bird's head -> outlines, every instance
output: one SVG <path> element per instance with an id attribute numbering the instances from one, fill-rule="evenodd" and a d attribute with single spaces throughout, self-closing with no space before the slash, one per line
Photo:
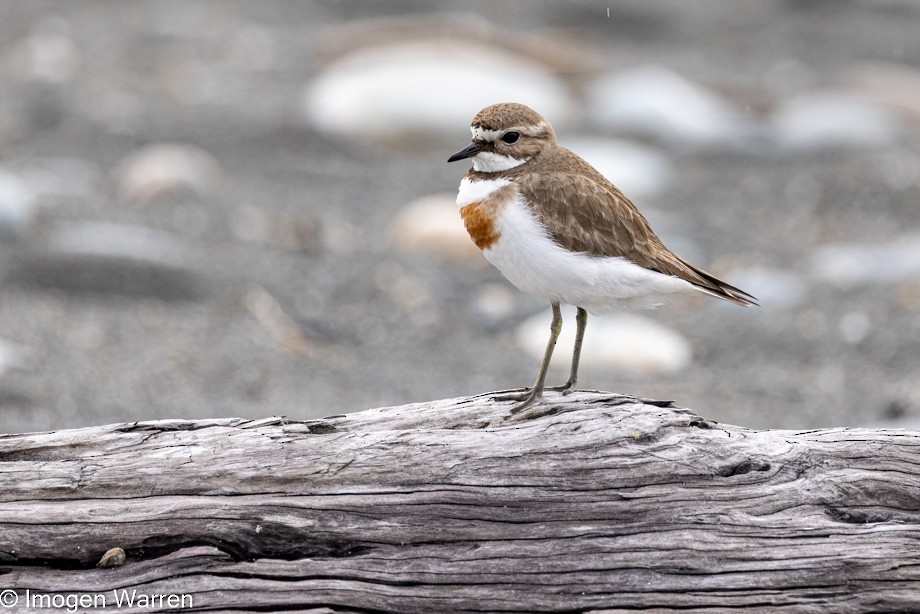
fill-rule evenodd
<path id="1" fill-rule="evenodd" d="M 502 103 L 489 106 L 481 110 L 473 119 L 471 124 L 472 142 L 465 148 L 450 157 L 448 163 L 471 157 L 474 171 L 492 173 L 510 169 L 525 163 L 556 143 L 556 138 L 552 126 L 539 114 L 525 105 L 514 103 Z"/>

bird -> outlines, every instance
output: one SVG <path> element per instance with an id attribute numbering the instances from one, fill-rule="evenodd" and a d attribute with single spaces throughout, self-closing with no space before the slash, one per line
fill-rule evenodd
<path id="1" fill-rule="evenodd" d="M 757 298 L 682 259 L 664 245 L 635 205 L 612 182 L 576 154 L 558 144 L 552 125 L 532 108 L 518 103 L 497 103 L 481 109 L 471 121 L 472 143 L 449 157 L 447 163 L 469 159 L 472 166 L 460 182 L 456 203 L 468 234 L 486 258 L 519 290 L 550 302 L 552 312 L 550 335 L 534 386 L 519 393 L 494 396 L 498 401 L 516 401 L 512 414 L 524 410 L 543 397 L 544 389 L 569 393 L 575 389 L 588 313 L 601 314 L 620 309 L 656 307 L 672 294 L 696 291 L 745 307 L 757 305 Z M 545 388 L 546 375 L 562 325 L 561 304 L 576 306 L 576 336 L 568 380 L 561 386 Z"/>

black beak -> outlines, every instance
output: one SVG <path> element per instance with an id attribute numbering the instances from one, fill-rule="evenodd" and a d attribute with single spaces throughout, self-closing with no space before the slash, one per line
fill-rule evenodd
<path id="1" fill-rule="evenodd" d="M 469 158 L 476 155 L 481 151 L 481 147 L 477 143 L 473 142 L 463 149 L 449 157 L 447 161 L 448 163 L 463 159 Z"/>

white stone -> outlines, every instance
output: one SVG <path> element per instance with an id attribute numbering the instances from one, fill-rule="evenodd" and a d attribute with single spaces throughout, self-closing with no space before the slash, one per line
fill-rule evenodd
<path id="1" fill-rule="evenodd" d="M 831 92 L 827 91 L 808 94 L 791 99 L 781 106 L 773 116 L 771 123 L 776 142 L 783 148 L 800 150 L 847 146 L 852 147 L 882 145 L 894 141 L 901 129 L 901 122 L 896 114 L 880 105 L 860 99 L 844 92 Z"/>
<path id="2" fill-rule="evenodd" d="M 787 308 L 797 306 L 806 298 L 808 290 L 806 281 L 798 274 L 794 272 L 759 266 L 735 269 L 721 277 L 736 286 L 756 297 L 764 309 Z M 726 308 L 737 309 L 732 305 L 723 301 L 717 301 L 711 304 Z"/>
<path id="3" fill-rule="evenodd" d="M 58 84 L 72 82 L 78 75 L 83 62 L 82 53 L 71 35 L 73 28 L 70 22 L 60 17 L 48 17 L 39 22 L 26 37 L 12 47 L 6 59 L 8 64 L 26 78 Z"/>
<path id="4" fill-rule="evenodd" d="M 871 322 L 867 314 L 861 311 L 854 311 L 846 314 L 840 319 L 838 327 L 842 339 L 845 343 L 852 344 L 858 344 L 866 338 L 871 329 Z"/>
<path id="5" fill-rule="evenodd" d="M 209 194 L 217 190 L 221 183 L 223 174 L 220 166 L 211 154 L 193 145 L 161 143 L 148 146 L 128 156 L 120 165 L 116 175 L 121 197 L 130 200 L 150 200 L 188 190 L 201 195 Z"/>
<path id="6" fill-rule="evenodd" d="M 860 61 L 846 69 L 846 80 L 853 89 L 866 98 L 909 115 L 915 120 L 920 118 L 920 70 L 915 66 L 907 63 L 878 61 Z"/>
<path id="7" fill-rule="evenodd" d="M 497 325 L 514 313 L 517 295 L 515 290 L 505 283 L 486 283 L 480 287 L 474 300 L 474 309 L 478 316 L 489 326 Z"/>
<path id="8" fill-rule="evenodd" d="M 676 331 L 648 318 L 629 313 L 617 313 L 603 316 L 589 316 L 582 352 L 581 365 L 587 369 L 607 369 L 647 376 L 663 375 L 677 372 L 689 366 L 693 354 L 689 341 Z M 520 347 L 538 363 L 542 359 L 549 333 L 552 312 L 548 310 L 526 320 L 517 327 L 516 340 Z M 563 305 L 563 329 L 556 347 L 552 365 L 554 370 L 564 372 L 568 370 L 576 331 L 575 308 Z"/>
<path id="9" fill-rule="evenodd" d="M 11 369 L 18 368 L 26 368 L 29 364 L 29 352 L 27 348 L 15 342 L 0 338 L 0 377 Z"/>
<path id="10" fill-rule="evenodd" d="M 456 204 L 456 195 L 446 193 L 427 196 L 410 203 L 403 208 L 392 221 L 390 232 L 392 243 L 401 250 L 429 252 L 435 254 L 449 261 L 485 265 L 486 261 L 467 233 Z"/>
<path id="11" fill-rule="evenodd" d="M 0 168 L 0 237 L 13 237 L 21 235 L 32 222 L 35 211 L 35 201 L 33 192 L 17 175 Z"/>
<path id="12" fill-rule="evenodd" d="M 843 287 L 849 287 L 863 284 L 894 283 L 910 278 L 920 276 L 920 235 L 916 233 L 893 238 L 883 243 L 869 244 L 844 243 L 826 245 L 816 250 L 812 258 L 812 273 L 821 280 Z"/>
<path id="13" fill-rule="evenodd" d="M 36 158 L 29 166 L 23 168 L 20 173 L 21 178 L 31 189 L 39 200 L 50 199 L 72 198 L 76 196 L 90 201 L 100 191 L 101 175 L 99 169 L 94 163 L 80 158 L 60 157 Z"/>
<path id="14" fill-rule="evenodd" d="M 605 75 L 591 85 L 588 91 L 589 113 L 599 122 L 627 132 L 649 135 L 664 142 L 695 146 L 706 146 L 726 144 L 736 145 L 751 137 L 755 131 L 752 122 L 736 107 L 711 90 L 693 82 L 670 70 L 659 66 L 647 66 L 624 72 Z"/>
<path id="15" fill-rule="evenodd" d="M 445 135 L 468 139 L 470 120 L 479 109 L 497 102 L 512 101 L 527 104 L 555 123 L 562 124 L 574 111 L 574 101 L 564 84 L 538 63 L 482 42 L 463 43 L 449 39 L 442 42 L 420 41 L 360 49 L 339 58 L 308 84 L 304 96 L 305 115 L 310 125 L 329 134 L 388 139 L 408 139 L 424 134 Z"/>
<path id="16" fill-rule="evenodd" d="M 672 169 L 669 159 L 657 149 L 625 140 L 590 138 L 565 139 L 562 144 L 584 159 L 631 198 L 657 194 L 666 188 L 672 176 Z"/>

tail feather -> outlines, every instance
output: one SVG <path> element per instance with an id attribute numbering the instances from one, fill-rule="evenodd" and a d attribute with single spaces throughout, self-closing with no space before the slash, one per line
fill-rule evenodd
<path id="1" fill-rule="evenodd" d="M 759 306 L 758 299 L 750 294 L 721 280 L 713 275 L 689 263 L 678 257 L 679 261 L 689 269 L 693 274 L 690 278 L 684 278 L 690 283 L 705 293 L 740 306 Z"/>

